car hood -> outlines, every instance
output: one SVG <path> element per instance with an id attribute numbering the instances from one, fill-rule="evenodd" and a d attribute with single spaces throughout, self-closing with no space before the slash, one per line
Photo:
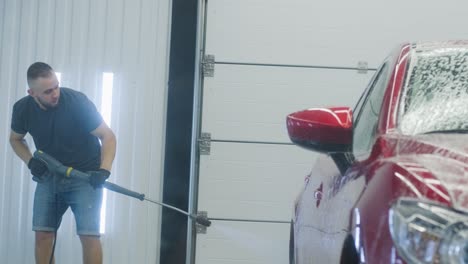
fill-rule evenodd
<path id="1" fill-rule="evenodd" d="M 468 212 L 468 134 L 429 134 L 413 136 L 390 135 L 384 140 L 386 148 L 385 153 L 413 176 L 419 177 L 419 180 L 442 196 L 447 195 L 446 200 L 456 209 Z"/>

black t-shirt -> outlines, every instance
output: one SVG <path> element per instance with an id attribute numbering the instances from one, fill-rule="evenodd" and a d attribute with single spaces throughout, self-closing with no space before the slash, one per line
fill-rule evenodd
<path id="1" fill-rule="evenodd" d="M 65 165 L 84 171 L 97 170 L 100 166 L 101 146 L 98 138 L 89 133 L 95 129 L 104 121 L 94 105 L 83 93 L 66 88 L 60 88 L 60 96 L 58 105 L 54 108 L 49 110 L 42 110 L 32 96 L 26 96 L 15 103 L 13 109 L 11 129 L 18 134 L 25 134 L 29 132 L 33 138 L 37 150 L 41 150 L 55 158 Z"/>

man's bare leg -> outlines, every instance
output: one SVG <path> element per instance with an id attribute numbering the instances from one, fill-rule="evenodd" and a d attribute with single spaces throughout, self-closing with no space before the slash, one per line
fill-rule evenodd
<path id="1" fill-rule="evenodd" d="M 55 233 L 53 232 L 36 231 L 35 234 L 35 254 L 36 264 L 49 264 L 50 259 L 52 251 L 53 244 Z M 52 263 L 55 263 L 54 259 Z"/>
<path id="2" fill-rule="evenodd" d="M 103 260 L 102 252 L 102 248 L 100 240 L 101 239 L 97 236 L 92 236 L 80 235 L 80 239 L 82 244 L 83 252 L 83 263 L 86 264 L 102 264 Z"/>

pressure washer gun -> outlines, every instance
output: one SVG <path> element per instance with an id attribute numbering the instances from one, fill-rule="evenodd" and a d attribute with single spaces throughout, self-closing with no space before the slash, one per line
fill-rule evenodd
<path id="1" fill-rule="evenodd" d="M 107 181 L 103 183 L 103 187 L 109 190 L 143 201 L 145 200 L 158 205 L 165 207 L 183 214 L 189 217 L 199 224 L 208 227 L 211 225 L 211 221 L 205 216 L 191 214 L 176 207 L 157 201 L 145 197 L 145 194 L 135 192 L 125 188 L 113 183 Z M 62 176 L 70 178 L 76 178 L 88 182 L 90 177 L 88 174 L 72 168 L 62 165 L 58 160 L 40 150 L 34 151 L 34 157 L 44 162 L 50 171 Z"/>

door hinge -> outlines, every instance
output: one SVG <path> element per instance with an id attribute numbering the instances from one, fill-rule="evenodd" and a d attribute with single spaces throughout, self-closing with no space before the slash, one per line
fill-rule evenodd
<path id="1" fill-rule="evenodd" d="M 211 134 L 209 133 L 201 133 L 199 140 L 198 138 L 199 149 L 200 155 L 210 155 L 211 151 Z"/>
<path id="2" fill-rule="evenodd" d="M 196 223 L 196 233 L 199 234 L 206 234 L 207 232 L 207 227 L 200 224 Z M 208 218 L 208 212 L 204 211 L 199 211 L 197 215 L 200 216 L 207 218 Z"/>
<path id="3" fill-rule="evenodd" d="M 368 62 L 364 61 L 359 61 L 357 67 L 357 69 L 358 73 L 365 74 L 367 74 L 368 70 Z"/>
<path id="4" fill-rule="evenodd" d="M 204 77 L 214 77 L 215 63 L 215 57 L 216 56 L 207 54 L 205 55 L 204 55 L 202 64 L 203 74 Z"/>

